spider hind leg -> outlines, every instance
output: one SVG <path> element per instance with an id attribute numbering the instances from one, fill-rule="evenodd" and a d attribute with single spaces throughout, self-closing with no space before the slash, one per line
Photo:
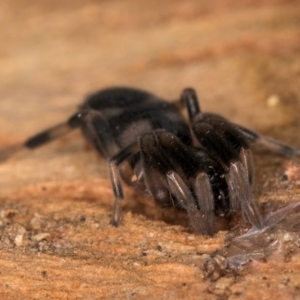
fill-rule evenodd
<path id="1" fill-rule="evenodd" d="M 67 134 L 76 128 L 80 126 L 80 122 L 82 115 L 81 113 L 77 113 L 72 116 L 65 122 L 52 127 L 34 135 L 26 140 L 25 142 L 9 146 L 1 150 L 0 151 L 0 162 L 8 159 L 15 154 L 23 149 L 27 149 L 32 150 L 52 141 L 58 138 Z"/>

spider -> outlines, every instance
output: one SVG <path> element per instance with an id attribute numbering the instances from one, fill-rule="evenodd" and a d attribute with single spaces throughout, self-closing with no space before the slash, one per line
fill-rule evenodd
<path id="1" fill-rule="evenodd" d="M 173 206 L 187 211 L 191 226 L 198 233 L 211 236 L 215 234 L 215 215 L 227 216 L 233 212 L 241 210 L 245 220 L 257 228 L 264 226 L 258 207 L 252 196 L 254 166 L 250 144 L 259 143 L 288 157 L 299 156 L 300 151 L 238 125 L 232 123 L 217 114 L 206 113 L 201 111 L 196 92 L 190 87 L 183 91 L 179 100 L 168 102 L 142 90 L 122 87 L 115 87 L 102 90 L 90 95 L 72 116 L 66 121 L 31 137 L 21 144 L 17 144 L 0 151 L 0 160 L 4 160 L 23 148 L 34 149 L 42 145 L 68 133 L 79 126 L 84 134 L 100 154 L 108 160 L 110 178 L 115 199 L 110 223 L 115 226 L 120 225 L 123 195 L 121 179 L 127 184 L 151 195 L 161 207 Z M 188 121 L 181 112 L 186 107 L 188 114 Z"/>

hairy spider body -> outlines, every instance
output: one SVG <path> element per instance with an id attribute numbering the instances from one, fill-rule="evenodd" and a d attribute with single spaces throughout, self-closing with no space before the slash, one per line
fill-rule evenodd
<path id="1" fill-rule="evenodd" d="M 3 160 L 22 148 L 34 149 L 80 126 L 84 135 L 109 162 L 109 171 L 115 198 L 111 223 L 118 227 L 121 216 L 121 204 L 124 197 L 120 177 L 128 184 L 150 194 L 162 206 L 173 206 L 187 211 L 192 226 L 196 232 L 211 235 L 215 234 L 214 215 L 227 215 L 234 211 L 241 210 L 245 219 L 258 228 L 263 226 L 259 211 L 252 197 L 252 190 L 254 171 L 250 143 L 259 142 L 278 152 L 288 156 L 299 156 L 299 151 L 273 140 L 261 136 L 245 128 L 231 123 L 220 116 L 201 112 L 196 94 L 193 89 L 184 89 L 179 101 L 171 103 L 141 90 L 129 88 L 112 88 L 102 90 L 89 96 L 74 115 L 65 122 L 39 133 L 28 139 L 22 144 L 12 146 L 0 151 L 0 160 Z M 189 121 L 185 120 L 181 112 L 182 106 L 188 109 Z"/>

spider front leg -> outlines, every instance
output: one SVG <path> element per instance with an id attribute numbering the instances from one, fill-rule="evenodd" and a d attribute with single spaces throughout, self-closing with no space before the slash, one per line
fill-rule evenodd
<path id="1" fill-rule="evenodd" d="M 249 142 L 243 133 L 225 119 L 218 115 L 205 113 L 201 112 L 196 93 L 191 89 L 187 89 L 182 93 L 181 100 L 187 107 L 189 114 L 190 121 L 192 125 L 192 130 L 196 138 L 201 145 L 217 164 L 224 170 L 224 174 L 228 187 L 230 206 L 230 211 L 236 211 L 241 208 L 244 218 L 258 228 L 263 228 L 262 219 L 256 204 L 253 199 L 252 194 L 252 189 L 254 174 L 254 166 L 251 151 L 249 148 Z"/>
<path id="2" fill-rule="evenodd" d="M 300 157 L 300 150 L 285 144 L 282 142 L 271 138 L 266 136 L 261 135 L 251 130 L 239 125 L 233 124 L 240 133 L 242 133 L 249 143 L 254 143 L 262 145 L 267 148 L 274 152 L 282 155 L 289 158 Z"/>
<path id="3" fill-rule="evenodd" d="M 214 221 L 215 221 L 214 214 L 214 202 L 213 195 L 211 189 L 209 180 L 207 174 L 203 173 L 199 174 L 195 182 L 195 186 L 196 200 L 192 195 L 190 190 L 180 176 L 175 172 L 172 171 L 167 174 L 167 179 L 169 186 L 170 190 L 175 197 L 183 202 L 183 205 L 187 212 L 190 220 L 191 224 L 196 232 L 207 235 L 212 236 L 214 235 L 216 231 Z"/>
<path id="4" fill-rule="evenodd" d="M 261 229 L 263 226 L 262 219 L 252 195 L 252 188 L 254 173 L 254 165 L 251 151 L 247 142 L 239 132 L 227 122 L 222 119 L 216 119 L 209 116 L 199 114 L 194 120 L 194 123 L 192 127 L 196 137 L 201 144 L 223 168 L 229 192 L 231 211 L 237 211 L 240 207 L 246 220 L 256 227 Z"/>
<path id="5" fill-rule="evenodd" d="M 272 151 L 280 154 L 287 157 L 291 158 L 296 157 L 300 157 L 300 150 L 290 146 L 282 142 L 269 137 L 261 135 L 249 129 L 239 125 L 230 122 L 220 116 L 212 114 L 205 114 L 210 116 L 211 118 L 222 119 L 231 125 L 242 134 L 244 139 L 250 144 L 256 143 L 264 146 Z M 181 95 L 180 101 L 183 105 L 187 107 L 189 118 L 192 124 L 194 118 L 201 112 L 199 101 L 196 93 L 194 89 L 190 88 L 185 88 Z"/>
<path id="6" fill-rule="evenodd" d="M 150 194 L 163 206 L 172 204 L 177 207 L 185 209 L 188 214 L 190 222 L 195 231 L 202 234 L 212 235 L 215 233 L 214 218 L 214 196 L 208 176 L 205 171 L 204 162 L 197 157 L 193 151 L 182 143 L 174 134 L 163 130 L 158 130 L 154 132 L 143 136 L 140 141 L 141 156 L 143 165 L 145 183 Z"/>

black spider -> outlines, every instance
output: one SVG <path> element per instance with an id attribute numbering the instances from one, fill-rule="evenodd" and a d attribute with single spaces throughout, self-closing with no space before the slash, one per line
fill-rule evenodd
<path id="1" fill-rule="evenodd" d="M 215 234 L 214 215 L 228 215 L 235 211 L 241 210 L 245 219 L 257 228 L 263 228 L 263 223 L 258 208 L 252 197 L 252 191 L 254 168 L 250 144 L 258 142 L 286 156 L 298 156 L 300 151 L 232 123 L 218 115 L 201 112 L 196 94 L 193 89 L 185 89 L 182 94 L 180 100 L 172 103 L 163 100 L 147 92 L 129 88 L 112 88 L 102 90 L 88 97 L 75 114 L 66 122 L 46 130 L 30 138 L 20 145 L 15 145 L 0 151 L 0 160 L 5 159 L 22 148 L 34 149 L 67 133 L 80 126 L 84 135 L 109 162 L 110 176 L 115 197 L 111 222 L 115 227 L 120 224 L 122 201 L 124 197 L 120 178 L 130 185 L 148 193 L 163 207 L 172 205 L 187 211 L 191 225 L 197 233 L 211 235 Z M 190 121 L 186 121 L 180 111 L 183 107 L 187 108 Z"/>

